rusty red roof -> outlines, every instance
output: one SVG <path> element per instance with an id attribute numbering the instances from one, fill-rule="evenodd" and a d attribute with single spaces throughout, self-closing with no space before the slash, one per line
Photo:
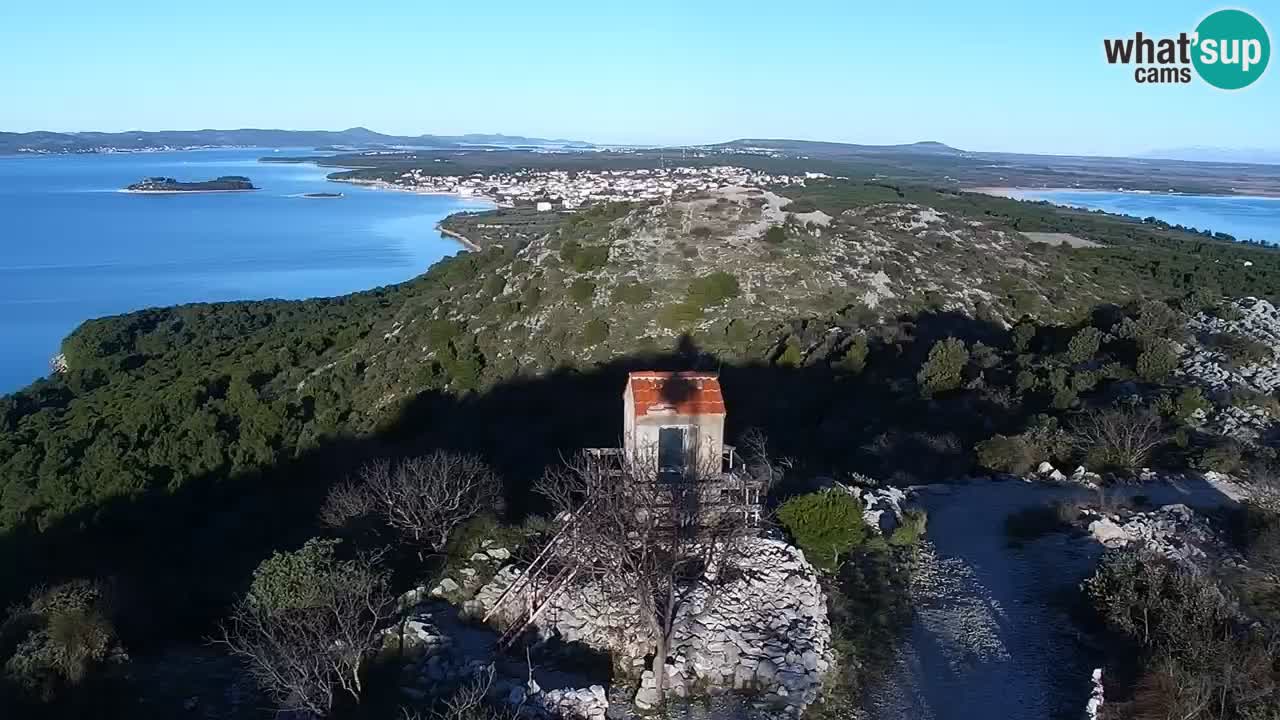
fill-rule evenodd
<path id="1" fill-rule="evenodd" d="M 629 373 L 628 390 L 633 398 L 635 416 L 640 417 L 652 413 L 665 413 L 683 415 L 726 415 L 725 406 L 717 373 L 703 372 L 683 372 L 641 371 Z"/>

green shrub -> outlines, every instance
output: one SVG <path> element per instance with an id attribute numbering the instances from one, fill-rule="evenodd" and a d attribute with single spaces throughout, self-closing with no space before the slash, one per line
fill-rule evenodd
<path id="1" fill-rule="evenodd" d="M 658 312 L 658 321 L 660 325 L 669 329 L 683 329 L 700 320 L 703 315 L 703 309 L 699 306 L 688 303 L 678 303 L 666 306 Z"/>
<path id="2" fill-rule="evenodd" d="M 865 368 L 869 350 L 868 341 L 866 335 L 860 334 L 854 338 L 846 349 L 844 354 L 835 364 L 838 369 L 854 374 L 861 373 Z"/>
<path id="3" fill-rule="evenodd" d="M 247 598 L 251 603 L 270 612 L 311 608 L 323 605 L 325 588 L 329 588 L 341 566 L 336 559 L 335 550 L 342 540 L 313 538 L 309 540 L 298 550 L 290 552 L 277 552 L 260 564 L 254 573 Z"/>
<path id="4" fill-rule="evenodd" d="M 1139 377 L 1148 382 L 1159 382 L 1165 379 L 1178 366 L 1178 358 L 1171 345 L 1168 341 L 1158 338 L 1152 338 L 1146 345 L 1146 349 L 1141 352 L 1137 359 L 1136 370 Z"/>
<path id="5" fill-rule="evenodd" d="M 1245 336 L 1230 332 L 1217 334 L 1209 338 L 1208 344 L 1226 356 L 1230 364 L 1235 367 L 1246 367 L 1259 364 L 1271 359 L 1273 355 L 1271 348 L 1266 344 Z"/>
<path id="6" fill-rule="evenodd" d="M 911 509 L 904 512 L 901 524 L 893 531 L 889 539 L 889 544 L 898 547 L 916 547 L 923 540 L 927 526 L 927 515 L 923 509 Z"/>
<path id="7" fill-rule="evenodd" d="M 717 271 L 708 275 L 694 279 L 690 284 L 687 302 L 698 307 L 705 308 L 736 297 L 740 294 L 740 287 L 737 278 L 731 274 L 723 271 Z"/>
<path id="8" fill-rule="evenodd" d="M 83 684 L 90 674 L 103 664 L 114 658 L 122 658 L 102 586 L 78 579 L 34 594 L 27 606 L 13 608 L 0 630 L 0 640 L 7 639 L 14 644 L 4 666 L 6 676 L 31 696 L 46 703 L 59 698 L 65 689 Z"/>
<path id="9" fill-rule="evenodd" d="M 818 205 L 812 199 L 806 198 L 803 198 L 789 203 L 782 207 L 782 211 L 788 213 L 807 213 L 819 210 Z"/>
<path id="10" fill-rule="evenodd" d="M 462 333 L 462 324 L 446 319 L 434 319 L 427 324 L 426 335 L 428 343 L 434 349 L 442 348 Z"/>
<path id="11" fill-rule="evenodd" d="M 1015 377 L 1015 387 L 1020 392 L 1026 392 L 1035 388 L 1037 384 L 1037 378 L 1035 374 L 1028 370 L 1020 370 Z"/>
<path id="12" fill-rule="evenodd" d="M 650 287 L 642 283 L 636 282 L 631 282 L 617 285 L 612 292 L 612 301 L 633 305 L 638 305 L 648 301 L 652 298 L 653 293 Z"/>
<path id="13" fill-rule="evenodd" d="M 1005 534 L 1011 540 L 1017 542 L 1030 541 L 1055 532 L 1060 532 L 1071 529 L 1073 524 L 1079 513 L 1078 508 L 1071 504 L 1056 502 L 1051 504 L 1025 508 L 1007 516 L 1005 522 Z"/>
<path id="14" fill-rule="evenodd" d="M 609 251 L 608 246 L 591 246 L 582 248 L 574 255 L 571 265 L 576 272 L 583 273 L 605 267 L 608 261 Z"/>
<path id="15" fill-rule="evenodd" d="M 1067 358 L 1071 363 L 1085 363 L 1094 357 L 1101 347 L 1102 333 L 1095 327 L 1087 326 L 1076 333 L 1068 343 Z"/>
<path id="16" fill-rule="evenodd" d="M 916 376 L 923 394 L 928 398 L 934 394 L 958 388 L 961 384 L 963 371 L 969 360 L 969 354 L 963 341 L 956 338 L 948 338 L 934 344 L 930 350 L 928 358 Z"/>
<path id="17" fill-rule="evenodd" d="M 975 449 L 979 464 L 983 467 L 993 471 L 1023 476 L 1036 466 L 1039 459 L 1036 455 L 1036 449 L 1020 436 L 1009 437 L 997 434 L 991 438 L 976 444 Z"/>
<path id="18" fill-rule="evenodd" d="M 768 243 L 775 244 L 779 244 L 785 242 L 787 238 L 787 233 L 784 227 L 779 225 L 773 225 L 767 229 L 763 236 L 763 240 Z"/>
<path id="19" fill-rule="evenodd" d="M 1231 438 L 1223 438 L 1204 449 L 1194 463 L 1195 468 L 1205 471 L 1213 471 L 1230 474 L 1239 472 L 1243 466 L 1243 448 L 1239 442 Z"/>
<path id="20" fill-rule="evenodd" d="M 866 541 L 870 532 L 863 518 L 861 502 L 847 493 L 839 490 L 828 490 L 794 497 L 778 508 L 777 517 L 812 564 L 825 571 L 834 571 L 839 567 L 841 558 Z"/>
<path id="21" fill-rule="evenodd" d="M 583 336 L 583 342 L 587 345 L 594 345 L 604 341 L 608 338 L 610 329 L 608 324 L 603 319 L 595 318 L 584 325 Z"/>
<path id="22" fill-rule="evenodd" d="M 531 309 L 535 307 L 540 303 L 542 296 L 542 288 L 539 282 L 535 279 L 528 282 L 524 288 L 521 295 L 521 301 L 526 309 Z"/>
<path id="23" fill-rule="evenodd" d="M 1197 387 L 1185 387 L 1179 393 L 1174 403 L 1173 412 L 1178 419 L 1185 421 L 1201 410 L 1207 410 L 1213 406 L 1204 396 L 1202 390 Z"/>
<path id="24" fill-rule="evenodd" d="M 1014 326 L 1012 334 L 1014 347 L 1017 352 L 1022 353 L 1027 351 L 1037 332 L 1037 327 L 1034 322 L 1027 320 L 1022 320 Z"/>
<path id="25" fill-rule="evenodd" d="M 799 346 L 789 339 L 783 351 L 775 361 L 775 365 L 783 367 L 798 367 L 803 361 L 803 353 Z"/>
<path id="26" fill-rule="evenodd" d="M 583 278 L 579 278 L 572 283 L 569 288 L 569 295 L 572 300 L 579 304 L 588 304 L 592 301 L 596 288 L 596 284 L 590 280 Z"/>

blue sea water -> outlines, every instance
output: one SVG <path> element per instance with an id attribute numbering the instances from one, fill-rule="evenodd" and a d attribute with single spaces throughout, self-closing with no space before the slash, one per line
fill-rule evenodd
<path id="1" fill-rule="evenodd" d="M 1178 195 L 1149 193 L 1058 190 L 1016 190 L 1009 194 L 1019 199 L 1044 200 L 1057 204 L 1140 217 L 1155 217 L 1168 223 L 1229 234 L 1240 240 L 1254 240 L 1280 245 L 1280 198 Z"/>
<path id="2" fill-rule="evenodd" d="M 381 190 L 325 181 L 328 170 L 311 165 L 257 162 L 269 148 L 158 153 L 24 157 L 0 157 L 0 393 L 11 392 L 46 374 L 63 338 L 86 319 L 149 307 L 191 302 L 271 298 L 296 299 L 340 294 L 408 280 L 462 247 L 435 230 L 436 222 L 455 211 L 490 207 L 482 201 Z M 248 193 L 137 195 L 117 191 L 147 176 L 168 176 L 183 180 L 203 180 L 229 174 L 246 175 L 262 190 Z M 308 199 L 297 196 L 308 192 L 342 192 L 341 199 Z"/>

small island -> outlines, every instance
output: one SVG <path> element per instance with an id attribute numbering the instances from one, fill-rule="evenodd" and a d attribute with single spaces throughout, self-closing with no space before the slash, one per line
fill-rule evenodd
<path id="1" fill-rule="evenodd" d="M 125 192 L 142 193 L 210 192 L 236 192 L 257 190 L 248 177 L 228 175 L 219 177 L 213 180 L 194 182 L 184 182 L 168 177 L 151 177 L 125 187 Z"/>
<path id="2" fill-rule="evenodd" d="M 315 199 L 335 199 L 343 197 L 343 193 L 337 192 L 313 192 L 304 194 L 300 197 Z"/>

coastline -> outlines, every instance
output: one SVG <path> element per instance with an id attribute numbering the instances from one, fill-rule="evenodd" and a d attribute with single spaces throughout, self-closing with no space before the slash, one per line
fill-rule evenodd
<path id="1" fill-rule="evenodd" d="M 1224 193 L 1199 193 L 1122 189 L 1077 188 L 1065 187 L 1009 187 L 985 186 L 983 187 L 961 188 L 965 192 L 970 192 L 1018 200 L 1036 200 L 1024 196 L 1025 193 L 1067 193 L 1094 194 L 1115 194 L 1163 197 L 1197 197 L 1234 200 L 1266 200 L 1275 201 L 1280 200 L 1280 194 L 1268 195 Z"/>
<path id="2" fill-rule="evenodd" d="M 174 194 L 200 194 L 223 193 L 233 193 L 256 192 L 261 188 L 239 189 L 209 190 L 135 190 L 124 188 L 117 191 L 118 192 L 130 194 L 146 194 L 151 195 Z"/>
<path id="3" fill-rule="evenodd" d="M 428 190 L 424 190 L 388 182 L 383 180 L 370 180 L 326 177 L 326 180 L 330 182 L 344 183 L 368 187 L 379 190 L 390 190 L 421 195 L 440 196 L 445 196 L 468 199 L 482 199 L 490 202 L 494 202 L 485 196 L 465 195 L 455 192 Z"/>
<path id="4" fill-rule="evenodd" d="M 437 223 L 436 228 L 442 236 L 450 237 L 464 246 L 468 251 L 477 252 L 483 251 L 481 247 L 472 242 L 464 236 L 454 231 L 445 228 Z"/>
<path id="5" fill-rule="evenodd" d="M 469 200 L 483 200 L 496 208 L 501 206 L 496 202 L 486 196 L 466 195 L 455 192 L 424 190 L 392 183 L 382 180 L 371 180 L 336 178 L 328 177 L 327 181 L 358 185 L 378 190 L 385 190 L 410 193 L 418 195 L 443 196 Z M 481 252 L 482 248 L 459 233 L 448 229 L 437 223 L 435 229 L 444 237 L 449 237 L 463 246 L 468 252 Z"/>

